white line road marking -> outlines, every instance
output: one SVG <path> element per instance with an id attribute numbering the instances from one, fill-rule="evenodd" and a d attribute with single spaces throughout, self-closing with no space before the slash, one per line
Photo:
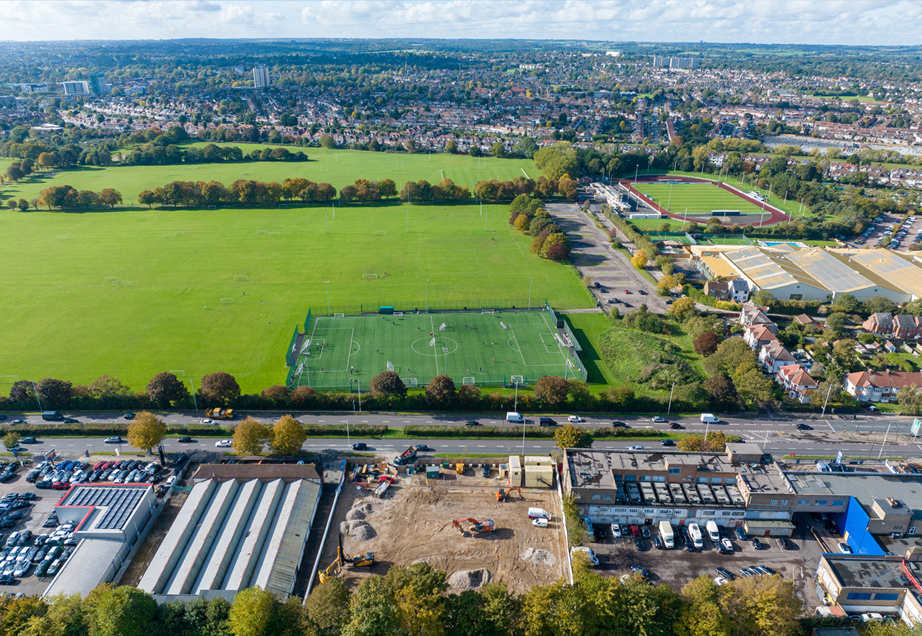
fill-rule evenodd
<path id="1" fill-rule="evenodd" d="M 387 420 L 383 420 L 385 421 L 382 421 L 382 423 L 386 424 L 391 422 Z"/>
<path id="2" fill-rule="evenodd" d="M 403 423 L 412 423 L 412 420 L 403 420 Z"/>
<path id="3" fill-rule="evenodd" d="M 486 448 L 486 446 L 484 445 L 478 445 L 478 448 Z"/>
<path id="4" fill-rule="evenodd" d="M 426 423 L 429 424 L 435 423 L 431 420 L 427 420 Z"/>

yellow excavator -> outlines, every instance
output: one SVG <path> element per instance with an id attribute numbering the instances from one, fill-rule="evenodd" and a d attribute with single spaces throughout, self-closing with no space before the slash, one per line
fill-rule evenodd
<path id="1" fill-rule="evenodd" d="M 374 553 L 369 552 L 353 557 L 345 554 L 342 547 L 342 536 L 340 533 L 337 551 L 337 558 L 326 569 L 318 572 L 319 579 L 321 584 L 325 583 L 336 574 L 336 573 L 344 564 L 348 564 L 352 567 L 372 567 L 375 563 Z"/>
<path id="2" fill-rule="evenodd" d="M 496 493 L 496 498 L 498 502 L 503 502 L 510 498 L 514 491 L 518 491 L 519 496 L 522 498 L 521 487 L 515 487 L 507 490 L 499 489 Z"/>

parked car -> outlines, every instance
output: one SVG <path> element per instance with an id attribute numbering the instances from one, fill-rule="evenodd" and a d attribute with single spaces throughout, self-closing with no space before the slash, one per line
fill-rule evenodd
<path id="1" fill-rule="evenodd" d="M 754 550 L 760 550 L 762 549 L 762 545 L 759 539 L 755 537 L 751 539 L 751 545 Z"/>
<path id="2" fill-rule="evenodd" d="M 734 554 L 734 548 L 731 541 L 727 538 L 723 538 L 719 540 L 718 548 L 719 552 L 729 554 Z"/>
<path id="3" fill-rule="evenodd" d="M 638 536 L 635 540 L 635 545 L 638 551 L 645 551 L 646 548 L 645 543 L 643 539 L 639 537 Z"/>
<path id="4" fill-rule="evenodd" d="M 622 534 L 621 533 L 620 526 L 616 523 L 612 523 L 610 527 L 611 527 L 612 534 L 614 538 L 621 538 Z"/>
<path id="5" fill-rule="evenodd" d="M 845 554 L 852 554 L 853 552 L 850 546 L 845 542 L 839 542 L 837 545 L 839 551 Z"/>
<path id="6" fill-rule="evenodd" d="M 731 581 L 735 579 L 735 575 L 726 569 L 718 566 L 715 570 L 719 575 L 726 579 Z"/>
<path id="7" fill-rule="evenodd" d="M 740 527 L 736 527 L 735 530 L 736 537 L 741 541 L 746 541 L 748 538 L 744 530 Z"/>
<path id="8" fill-rule="evenodd" d="M 779 537 L 779 543 L 783 550 L 789 550 L 793 549 L 793 545 L 791 541 L 784 537 Z"/>

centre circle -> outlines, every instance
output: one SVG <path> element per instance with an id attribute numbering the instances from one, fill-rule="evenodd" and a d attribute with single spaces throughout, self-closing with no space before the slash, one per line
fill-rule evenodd
<path id="1" fill-rule="evenodd" d="M 436 347 L 430 347 L 429 344 L 433 337 L 422 338 L 418 339 L 411 344 L 411 349 L 415 352 L 420 355 L 433 357 L 438 356 L 451 354 L 458 350 L 459 346 L 457 342 L 450 338 L 442 336 L 435 336 L 436 340 Z M 427 350 L 436 349 L 439 350 L 435 352 L 421 351 L 417 348 L 417 344 Z M 440 350 L 443 346 L 447 346 L 450 350 L 444 353 Z"/>

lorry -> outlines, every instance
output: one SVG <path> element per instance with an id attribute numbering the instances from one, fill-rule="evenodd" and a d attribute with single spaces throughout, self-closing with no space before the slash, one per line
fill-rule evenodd
<path id="1" fill-rule="evenodd" d="M 207 409 L 206 412 L 207 417 L 217 419 L 233 419 L 233 409 L 225 409 L 217 407 L 215 408 Z"/>
<path id="2" fill-rule="evenodd" d="M 417 457 L 417 451 L 415 447 L 410 447 L 400 455 L 396 457 L 393 462 L 395 466 L 400 466 L 404 465 L 409 464 L 416 461 Z"/>
<path id="3" fill-rule="evenodd" d="M 719 418 L 713 414 L 709 413 L 702 413 L 700 416 L 700 421 L 703 423 L 715 423 L 715 424 L 720 422 Z"/>
<path id="4" fill-rule="evenodd" d="M 706 528 L 709 538 L 715 545 L 719 543 L 720 539 L 720 535 L 718 527 L 715 521 L 711 520 L 706 522 Z"/>
<path id="5" fill-rule="evenodd" d="M 688 528 L 688 533 L 694 545 L 695 549 L 703 549 L 703 541 L 701 532 L 699 526 L 695 523 L 691 523 Z"/>
<path id="6" fill-rule="evenodd" d="M 661 521 L 659 524 L 659 533 L 666 549 L 670 549 L 674 548 L 674 533 L 670 521 Z"/>

